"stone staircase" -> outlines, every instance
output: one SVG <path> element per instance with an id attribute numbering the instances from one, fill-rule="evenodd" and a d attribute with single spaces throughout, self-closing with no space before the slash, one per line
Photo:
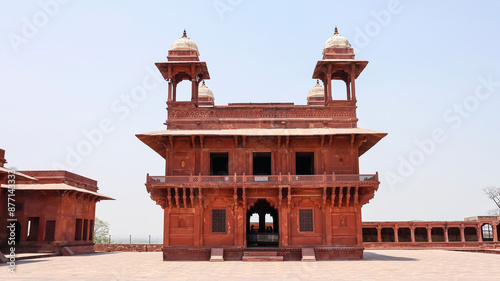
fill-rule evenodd
<path id="1" fill-rule="evenodd" d="M 243 262 L 259 262 L 278 261 L 283 261 L 283 256 L 278 256 L 278 252 L 276 251 L 246 251 L 243 256 L 242 259 Z"/>

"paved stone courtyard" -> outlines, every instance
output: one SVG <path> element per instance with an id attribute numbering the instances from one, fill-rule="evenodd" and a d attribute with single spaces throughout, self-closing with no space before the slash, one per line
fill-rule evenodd
<path id="1" fill-rule="evenodd" d="M 66 257 L 59 256 L 20 261 L 17 262 L 16 274 L 7 272 L 8 267 L 5 263 L 0 265 L 0 280 L 188 280 L 374 280 L 500 280 L 500 255 L 479 253 L 445 251 L 441 250 L 371 250 L 365 252 L 365 260 L 355 261 L 291 262 L 254 263 L 246 262 L 163 262 L 160 252 L 127 252 L 103 253 Z"/>

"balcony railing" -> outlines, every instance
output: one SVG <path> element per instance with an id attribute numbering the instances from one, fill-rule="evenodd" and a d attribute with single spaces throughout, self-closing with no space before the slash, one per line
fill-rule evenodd
<path id="1" fill-rule="evenodd" d="M 196 186 L 200 184 L 215 185 L 219 186 L 224 185 L 234 185 L 238 186 L 245 185 L 279 185 L 324 184 L 329 184 L 349 182 L 378 183 L 378 173 L 374 174 L 334 174 L 312 175 L 293 175 L 289 174 L 285 175 L 280 174 L 278 175 L 236 175 L 238 174 L 219 176 L 196 175 L 182 176 L 151 176 L 147 175 L 147 185 L 159 185 L 163 186 L 168 185 L 174 186 L 190 184 Z"/>

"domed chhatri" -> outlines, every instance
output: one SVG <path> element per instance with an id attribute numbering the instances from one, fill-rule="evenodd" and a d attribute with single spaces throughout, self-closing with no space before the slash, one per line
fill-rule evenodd
<path id="1" fill-rule="evenodd" d="M 199 53 L 197 45 L 188 37 L 184 29 L 183 36 L 175 41 L 168 52 L 168 56 L 167 57 L 168 61 L 199 61 Z"/>
<path id="2" fill-rule="evenodd" d="M 344 82 L 346 86 L 346 96 L 347 101 L 352 102 L 355 106 L 356 98 L 355 81 L 368 63 L 368 61 L 356 60 L 353 48 L 351 46 L 348 40 L 340 35 L 336 26 L 335 28 L 334 35 L 328 39 L 323 50 L 323 58 L 317 62 L 312 78 L 321 80 L 323 82 L 324 92 L 324 105 L 328 106 L 334 102 L 333 98 L 333 94 L 338 95 L 338 93 L 332 93 L 332 80 L 339 80 Z M 318 100 L 321 98 L 308 98 L 308 105 L 319 105 Z"/>
<path id="3" fill-rule="evenodd" d="M 325 96 L 324 87 L 319 83 L 318 79 L 317 82 L 315 86 L 309 91 L 307 98 L 307 104 L 310 105 L 324 105 L 325 101 Z"/>
<path id="4" fill-rule="evenodd" d="M 199 106 L 214 106 L 214 101 L 215 99 L 212 90 L 211 90 L 205 85 L 205 81 L 203 81 L 201 86 L 198 89 L 198 100 Z"/>
<path id="5" fill-rule="evenodd" d="M 339 34 L 337 26 L 335 28 L 334 35 L 326 41 L 322 54 L 323 54 L 323 59 L 354 59 L 355 55 L 354 56 L 354 51 L 351 45 L 347 39 Z"/>
<path id="6" fill-rule="evenodd" d="M 335 31 L 333 36 L 326 41 L 324 49 L 331 48 L 351 48 L 351 45 L 347 39 L 339 34 L 338 32 L 338 28 L 336 27 L 335 26 Z"/>
<path id="7" fill-rule="evenodd" d="M 196 51 L 198 56 L 199 56 L 199 53 L 198 48 L 194 41 L 192 41 L 188 36 L 187 38 L 186 30 L 185 31 L 184 29 L 183 36 L 175 41 L 171 47 L 170 50 L 192 50 Z"/>
<path id="8" fill-rule="evenodd" d="M 214 96 L 212 90 L 211 90 L 206 86 L 205 81 L 203 81 L 201 86 L 199 87 L 198 92 L 198 97 L 206 97 L 210 98 L 214 100 Z"/>
<path id="9" fill-rule="evenodd" d="M 315 86 L 310 90 L 307 97 L 308 99 L 314 97 L 324 97 L 324 89 L 319 82 L 319 80 L 317 80 L 317 82 Z"/>

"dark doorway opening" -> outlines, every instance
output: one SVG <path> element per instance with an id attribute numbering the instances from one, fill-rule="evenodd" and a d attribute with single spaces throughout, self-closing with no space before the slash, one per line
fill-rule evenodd
<path id="1" fill-rule="evenodd" d="M 21 223 L 17 221 L 13 223 L 15 223 L 15 237 L 14 242 L 15 240 L 16 245 L 19 245 L 21 233 Z"/>
<path id="2" fill-rule="evenodd" d="M 395 233 L 393 228 L 382 228 L 381 231 L 381 236 L 382 242 L 395 242 Z"/>
<path id="3" fill-rule="evenodd" d="M 82 226 L 83 220 L 81 219 L 76 219 L 75 230 L 75 241 L 79 241 L 82 240 Z"/>
<path id="4" fill-rule="evenodd" d="M 439 227 L 433 227 L 431 230 L 431 238 L 432 242 L 445 242 L 444 229 L 445 228 Z"/>
<path id="5" fill-rule="evenodd" d="M 426 228 L 422 227 L 416 227 L 414 231 L 415 238 L 415 242 L 428 242 L 428 233 Z"/>
<path id="6" fill-rule="evenodd" d="M 363 228 L 362 230 L 363 238 L 363 242 L 378 242 L 378 233 L 376 228 Z"/>
<path id="7" fill-rule="evenodd" d="M 299 175 L 310 175 L 314 174 L 314 153 L 312 152 L 296 152 L 296 174 Z"/>
<path id="8" fill-rule="evenodd" d="M 94 226 L 94 220 L 90 220 L 89 233 L 89 240 L 93 240 Z"/>
<path id="9" fill-rule="evenodd" d="M 87 240 L 88 228 L 88 220 L 86 219 L 84 219 L 83 226 L 83 235 L 82 240 Z"/>
<path id="10" fill-rule="evenodd" d="M 29 217 L 28 224 L 28 230 L 27 241 L 38 241 L 39 222 L 39 217 Z"/>
<path id="11" fill-rule="evenodd" d="M 271 161 L 271 153 L 269 152 L 254 152 L 253 155 L 253 175 L 270 175 L 272 174 Z"/>
<path id="12" fill-rule="evenodd" d="M 247 223 L 246 227 L 247 231 L 247 247 L 258 247 L 262 246 L 275 247 L 279 247 L 279 230 L 278 211 L 270 205 L 268 201 L 264 199 L 259 199 L 247 212 Z M 251 222 L 251 218 L 254 218 L 258 217 L 258 222 Z"/>
<path id="13" fill-rule="evenodd" d="M 210 175 L 228 175 L 228 153 L 210 153 Z"/>
<path id="14" fill-rule="evenodd" d="M 449 242 L 459 242 L 461 241 L 461 237 L 460 230 L 458 227 L 449 227 L 448 230 L 448 236 Z"/>
<path id="15" fill-rule="evenodd" d="M 50 221 L 46 221 L 45 236 L 45 241 L 54 241 L 55 237 L 55 220 L 48 220 Z"/>

